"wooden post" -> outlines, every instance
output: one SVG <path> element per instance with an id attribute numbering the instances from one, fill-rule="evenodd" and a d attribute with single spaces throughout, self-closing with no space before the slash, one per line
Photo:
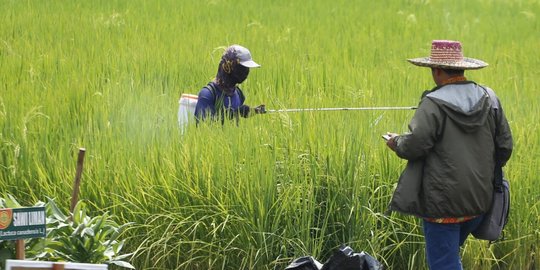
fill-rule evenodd
<path id="1" fill-rule="evenodd" d="M 16 246 L 16 259 L 20 260 L 24 260 L 25 258 L 25 244 L 24 239 L 18 239 L 15 244 Z"/>
<path id="2" fill-rule="evenodd" d="M 81 178 L 83 168 L 83 164 L 85 153 L 85 148 L 79 148 L 78 160 L 77 163 L 76 174 L 74 182 L 72 196 L 71 201 L 70 212 L 73 213 L 73 211 L 77 203 Z"/>
<path id="3" fill-rule="evenodd" d="M 65 268 L 64 264 L 60 263 L 54 263 L 52 269 L 53 270 L 64 270 Z"/>

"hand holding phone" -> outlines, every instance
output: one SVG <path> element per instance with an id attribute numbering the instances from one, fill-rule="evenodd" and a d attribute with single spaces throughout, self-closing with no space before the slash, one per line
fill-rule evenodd
<path id="1" fill-rule="evenodd" d="M 399 136 L 399 134 L 387 132 L 388 133 L 380 136 L 385 140 L 386 144 L 392 151 L 396 151 L 397 144 L 396 139 L 397 136 Z"/>

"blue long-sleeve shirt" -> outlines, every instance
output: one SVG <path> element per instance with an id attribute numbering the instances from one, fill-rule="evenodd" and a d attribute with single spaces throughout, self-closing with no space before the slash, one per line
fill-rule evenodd
<path id="1" fill-rule="evenodd" d="M 198 99 L 194 114 L 197 123 L 206 120 L 208 117 L 212 120 L 217 120 L 216 117 L 218 114 L 222 114 L 221 120 L 224 121 L 226 115 L 230 118 L 237 114 L 239 109 L 243 104 L 245 99 L 240 89 L 236 88 L 231 96 L 225 95 L 220 89 L 218 85 L 211 81 L 209 84 L 201 89 L 198 95 Z M 221 105 L 221 109 L 216 107 Z M 213 86 L 214 91 L 210 90 Z"/>

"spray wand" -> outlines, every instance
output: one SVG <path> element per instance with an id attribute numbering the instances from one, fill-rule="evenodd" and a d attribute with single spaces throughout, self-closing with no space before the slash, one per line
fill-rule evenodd
<path id="1" fill-rule="evenodd" d="M 280 113 L 299 112 L 320 111 L 343 111 L 364 110 L 413 110 L 417 109 L 417 107 L 411 106 L 407 107 L 363 107 L 329 108 L 314 108 L 292 109 L 285 109 L 267 110 L 263 109 L 265 114 L 266 113 Z"/>

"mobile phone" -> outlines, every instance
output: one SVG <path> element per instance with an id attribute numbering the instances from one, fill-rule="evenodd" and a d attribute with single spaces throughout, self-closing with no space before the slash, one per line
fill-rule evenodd
<path id="1" fill-rule="evenodd" d="M 384 134 L 380 136 L 386 141 L 388 141 L 391 137 L 391 136 L 387 134 Z"/>

